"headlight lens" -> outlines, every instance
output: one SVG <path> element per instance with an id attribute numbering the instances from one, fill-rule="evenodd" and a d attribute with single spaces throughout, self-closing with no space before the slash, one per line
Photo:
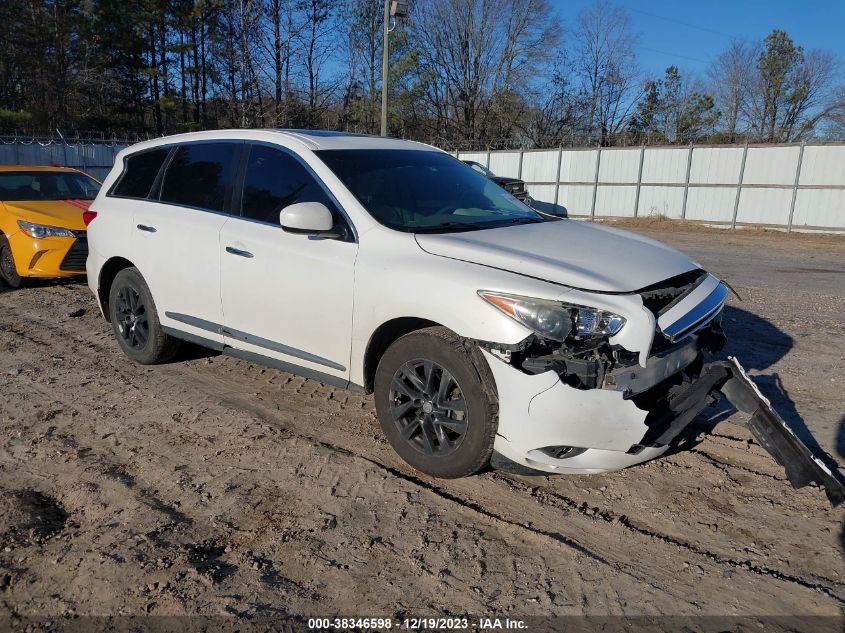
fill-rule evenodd
<path id="1" fill-rule="evenodd" d="M 626 319 L 616 314 L 589 307 L 553 301 L 481 290 L 477 293 L 486 301 L 506 314 L 533 331 L 542 338 L 562 342 L 569 336 L 580 341 L 597 337 L 614 335 L 623 327 Z"/>
<path id="2" fill-rule="evenodd" d="M 18 225 L 23 232 L 30 237 L 38 239 L 49 237 L 75 237 L 74 233 L 68 229 L 32 223 L 21 220 L 18 220 Z"/>

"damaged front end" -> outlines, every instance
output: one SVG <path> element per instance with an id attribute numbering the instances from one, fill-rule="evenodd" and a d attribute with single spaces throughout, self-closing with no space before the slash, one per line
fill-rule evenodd
<path id="1" fill-rule="evenodd" d="M 725 396 L 737 409 L 752 415 L 747 425 L 759 443 L 783 466 L 792 485 L 797 488 L 812 483 L 822 485 L 834 506 L 845 499 L 845 478 L 834 468 L 829 468 L 801 440 L 758 391 L 736 360 L 705 362 L 705 355 L 720 351 L 727 341 L 721 327 L 721 314 L 729 289 L 722 283 L 698 269 L 636 293 L 653 320 L 654 336 L 648 351 L 630 351 L 614 337 L 626 320 L 612 312 L 561 303 L 562 309 L 519 297 L 480 292 L 482 298 L 531 327 L 536 333 L 513 347 L 479 342 L 491 368 L 499 394 L 499 427 L 493 460 L 494 467 L 514 471 L 593 473 L 619 469 L 657 457 L 668 449 L 695 417 Z"/>

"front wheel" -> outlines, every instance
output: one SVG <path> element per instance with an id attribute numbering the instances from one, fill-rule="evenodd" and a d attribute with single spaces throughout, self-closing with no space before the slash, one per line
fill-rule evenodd
<path id="1" fill-rule="evenodd" d="M 110 289 L 109 298 L 109 314 L 113 330 L 119 345 L 125 354 L 137 363 L 147 365 L 163 363 L 173 358 L 180 346 L 180 341 L 170 336 L 163 331 L 151 293 L 143 277 L 136 268 L 125 268 L 117 274 Z"/>
<path id="2" fill-rule="evenodd" d="M 18 274 L 14 260 L 9 242 L 5 235 L 0 234 L 0 276 L 7 285 L 14 289 L 21 288 L 24 284 L 25 280 Z"/>
<path id="3" fill-rule="evenodd" d="M 403 459 L 416 469 L 436 477 L 457 478 L 477 472 L 489 463 L 496 432 L 498 408 L 495 386 L 489 368 L 477 348 L 468 346 L 456 335 L 446 328 L 434 327 L 404 335 L 388 348 L 378 365 L 374 383 L 376 408 L 381 426 L 390 444 Z"/>

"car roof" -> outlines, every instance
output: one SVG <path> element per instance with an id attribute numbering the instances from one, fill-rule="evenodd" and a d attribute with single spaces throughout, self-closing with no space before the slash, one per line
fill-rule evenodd
<path id="1" fill-rule="evenodd" d="M 33 171 L 42 172 L 78 172 L 79 170 L 73 168 L 57 166 L 33 165 L 0 165 L 0 172 L 29 172 Z"/>
<path id="2" fill-rule="evenodd" d="M 195 141 L 228 140 L 286 141 L 286 145 L 296 145 L 313 151 L 339 149 L 410 149 L 428 151 L 442 151 L 432 146 L 406 140 L 360 134 L 325 130 L 275 129 L 223 129 L 166 136 L 134 145 L 127 149 L 127 154 L 160 146 Z"/>

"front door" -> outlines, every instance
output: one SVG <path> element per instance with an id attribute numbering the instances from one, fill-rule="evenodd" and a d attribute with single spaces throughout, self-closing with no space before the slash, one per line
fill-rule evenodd
<path id="1" fill-rule="evenodd" d="M 351 227 L 313 174 L 299 158 L 279 148 L 255 144 L 249 150 L 243 183 L 241 215 L 228 218 L 221 231 L 221 295 L 224 315 L 226 344 L 238 349 L 343 380 L 348 379 L 351 345 L 354 269 L 357 247 Z M 320 201 L 333 211 L 337 231 L 343 235 L 343 239 L 326 239 L 283 231 L 279 221 L 280 211 L 292 203 Z"/>

